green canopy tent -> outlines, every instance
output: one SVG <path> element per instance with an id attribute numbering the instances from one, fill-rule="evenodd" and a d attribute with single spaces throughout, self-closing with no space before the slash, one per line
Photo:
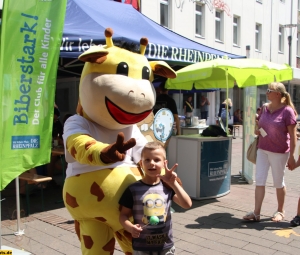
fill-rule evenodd
<path id="1" fill-rule="evenodd" d="M 264 85 L 275 81 L 279 82 L 282 81 L 291 80 L 293 76 L 292 68 L 286 64 L 282 65 L 267 61 L 258 59 L 220 59 L 222 58 L 209 61 L 192 64 L 177 71 L 177 77 L 174 79 L 168 79 L 165 86 L 167 89 L 188 90 L 194 89 L 227 88 L 226 98 L 228 98 L 228 89 L 233 87 L 236 83 L 237 87 L 243 88 L 253 86 Z M 228 120 L 225 128 L 228 130 Z"/>

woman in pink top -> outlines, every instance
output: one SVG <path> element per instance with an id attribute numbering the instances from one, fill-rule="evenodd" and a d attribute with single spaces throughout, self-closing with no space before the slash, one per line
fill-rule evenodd
<path id="1" fill-rule="evenodd" d="M 272 218 L 272 221 L 278 222 L 284 219 L 284 203 L 286 191 L 284 180 L 284 173 L 286 165 L 290 168 L 294 168 L 296 163 L 294 157 L 294 153 L 296 145 L 296 119 L 297 113 L 292 102 L 289 94 L 282 83 L 275 82 L 268 85 L 267 93 L 267 97 L 270 102 L 262 106 L 260 114 L 259 113 L 255 134 L 259 136 L 256 165 L 256 177 L 255 202 L 254 211 L 248 213 L 242 218 L 245 220 L 259 221 L 262 204 L 265 194 L 265 187 L 269 169 L 271 167 L 273 178 L 273 184 L 276 189 L 278 207 Z"/>

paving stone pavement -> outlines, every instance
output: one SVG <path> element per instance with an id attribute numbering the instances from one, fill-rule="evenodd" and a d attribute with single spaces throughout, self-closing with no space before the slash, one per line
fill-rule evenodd
<path id="1" fill-rule="evenodd" d="M 262 210 L 261 222 L 245 222 L 240 219 L 247 212 L 253 209 L 254 201 L 254 185 L 246 184 L 240 177 L 239 172 L 242 167 L 242 137 L 237 137 L 232 144 L 231 185 L 229 194 L 219 198 L 204 200 L 193 200 L 192 209 L 184 210 L 173 204 L 175 211 L 172 215 L 176 254 L 184 255 L 199 254 L 203 255 L 236 254 L 242 255 L 259 254 L 270 254 L 274 255 L 285 254 L 299 254 L 300 244 L 300 227 L 294 228 L 289 228 L 289 221 L 295 216 L 300 187 L 300 168 L 292 172 L 287 169 L 285 178 L 287 189 L 285 219 L 279 223 L 275 223 L 270 220 L 271 215 L 277 209 L 276 191 L 272 186 L 271 172 L 268 179 L 265 198 Z M 1 204 L 1 229 L 2 245 L 24 250 L 36 255 L 56 255 L 60 254 L 73 255 L 81 254 L 80 245 L 74 230 L 74 222 L 62 203 L 57 203 L 61 198 L 61 188 L 56 187 L 45 190 L 45 211 L 40 213 L 40 198 L 39 193 L 31 197 L 31 207 L 32 213 L 29 217 L 24 215 L 25 207 L 24 199 L 21 199 L 21 221 L 19 229 L 25 229 L 25 235 L 19 236 L 13 235 L 18 229 L 16 218 L 14 191 L 13 183 L 0 195 L 5 199 Z M 123 254 L 117 244 L 114 255 Z"/>

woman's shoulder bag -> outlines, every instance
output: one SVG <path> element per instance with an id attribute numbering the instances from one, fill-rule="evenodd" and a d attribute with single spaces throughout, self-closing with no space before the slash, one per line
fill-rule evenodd
<path id="1" fill-rule="evenodd" d="M 257 148 L 259 137 L 258 135 L 257 138 L 256 136 L 254 140 L 249 146 L 247 152 L 247 160 L 248 160 L 254 164 L 256 164 L 257 150 L 259 148 Z"/>

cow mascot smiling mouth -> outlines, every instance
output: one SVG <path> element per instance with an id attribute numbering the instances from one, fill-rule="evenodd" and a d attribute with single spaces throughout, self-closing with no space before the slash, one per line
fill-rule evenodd
<path id="1" fill-rule="evenodd" d="M 65 205 L 75 221 L 75 230 L 81 242 L 82 253 L 86 255 L 92 255 L 113 254 L 116 238 L 125 254 L 132 254 L 131 235 L 125 231 L 119 222 L 119 198 L 127 186 L 141 178 L 142 174 L 137 165 L 140 159 L 140 153 L 147 140 L 141 133 L 136 124 L 144 119 L 151 113 L 155 103 L 156 96 L 155 91 L 151 82 L 155 74 L 169 78 L 175 78 L 176 74 L 172 68 L 162 61 L 149 62 L 144 55 L 148 42 L 147 38 L 141 38 L 140 43 L 140 54 L 136 53 L 114 46 L 112 39 L 113 31 L 109 27 L 105 32 L 106 46 L 94 46 L 78 57 L 85 63 L 82 73 L 79 88 L 79 99 L 77 114 L 67 120 L 64 127 L 64 137 L 66 159 L 68 163 L 67 174 L 63 190 L 63 196 Z"/>

